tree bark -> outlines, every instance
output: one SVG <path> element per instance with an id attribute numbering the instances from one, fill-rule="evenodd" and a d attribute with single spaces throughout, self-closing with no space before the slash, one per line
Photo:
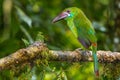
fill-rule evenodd
<path id="1" fill-rule="evenodd" d="M 49 50 L 45 44 L 45 43 L 40 42 L 36 42 L 34 43 L 28 47 L 26 48 L 21 49 L 10 55 L 6 57 L 0 59 L 0 71 L 6 69 L 11 69 L 12 67 L 13 66 L 26 63 L 27 62 L 35 61 L 37 59 L 47 59 L 49 61 L 62 61 L 77 62 L 89 61 L 91 62 L 93 61 L 92 56 L 92 55 L 91 51 L 86 51 L 81 49 L 77 49 L 73 51 L 63 51 Z M 118 52 L 104 51 L 101 50 L 97 51 L 97 54 L 99 62 L 105 63 L 118 62 L 120 61 L 120 53 Z"/>

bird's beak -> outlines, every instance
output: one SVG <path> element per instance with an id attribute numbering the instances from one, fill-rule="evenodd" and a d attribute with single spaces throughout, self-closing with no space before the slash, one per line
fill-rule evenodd
<path id="1" fill-rule="evenodd" d="M 65 12 L 62 12 L 62 13 L 58 15 L 58 16 L 53 19 L 52 23 L 54 23 L 67 17 L 68 17 L 69 13 Z"/>

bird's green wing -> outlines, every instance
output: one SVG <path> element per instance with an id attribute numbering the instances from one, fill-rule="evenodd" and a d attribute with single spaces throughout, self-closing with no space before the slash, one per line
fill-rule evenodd
<path id="1" fill-rule="evenodd" d="M 96 39 L 95 32 L 92 25 L 88 19 L 82 19 L 81 17 L 79 21 L 79 18 L 75 19 L 74 20 L 74 25 L 75 25 L 77 29 L 78 39 L 85 48 L 89 48 L 91 45 L 93 43 L 97 41 Z"/>

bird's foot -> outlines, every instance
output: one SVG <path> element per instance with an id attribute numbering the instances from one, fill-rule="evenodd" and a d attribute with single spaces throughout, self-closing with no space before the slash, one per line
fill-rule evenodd
<path id="1" fill-rule="evenodd" d="M 79 48 L 75 49 L 75 51 L 79 53 L 80 51 L 80 53 L 85 49 Z"/>
<path id="2" fill-rule="evenodd" d="M 84 50 L 82 48 L 79 48 L 75 49 L 75 51 L 79 51 Z"/>

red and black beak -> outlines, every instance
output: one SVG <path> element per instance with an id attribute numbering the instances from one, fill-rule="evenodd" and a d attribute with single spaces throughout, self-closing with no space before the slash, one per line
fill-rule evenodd
<path id="1" fill-rule="evenodd" d="M 62 13 L 58 15 L 58 16 L 53 19 L 52 23 L 54 23 L 65 18 L 69 16 L 69 13 L 65 12 L 62 12 Z"/>

